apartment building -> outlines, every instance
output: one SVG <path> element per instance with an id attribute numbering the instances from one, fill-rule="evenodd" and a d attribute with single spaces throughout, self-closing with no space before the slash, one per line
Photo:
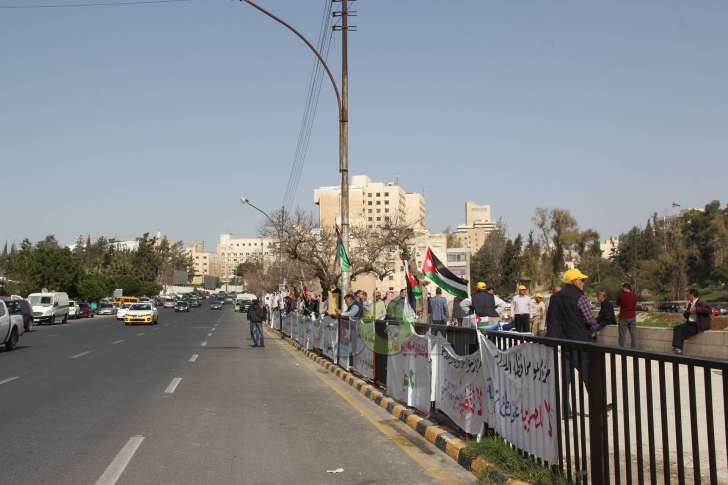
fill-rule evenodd
<path id="1" fill-rule="evenodd" d="M 275 240 L 270 238 L 254 237 L 245 237 L 237 238 L 227 232 L 219 236 L 216 253 L 220 258 L 223 270 L 221 275 L 225 278 L 233 275 L 238 265 L 243 262 L 252 261 L 272 262 L 276 259 Z"/>

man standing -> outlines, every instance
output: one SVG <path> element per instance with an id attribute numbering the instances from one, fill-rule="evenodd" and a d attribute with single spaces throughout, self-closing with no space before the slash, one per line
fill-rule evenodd
<path id="1" fill-rule="evenodd" d="M 347 310 L 343 312 L 337 311 L 338 315 L 342 317 L 357 318 L 361 318 L 363 314 L 363 309 L 362 304 L 358 302 L 355 298 L 353 294 L 347 294 L 344 299 L 347 306 Z"/>
<path id="2" fill-rule="evenodd" d="M 479 320 L 479 326 L 486 326 L 492 321 L 497 323 L 499 314 L 496 312 L 495 296 L 487 291 L 487 285 L 482 281 L 477 283 L 476 288 L 476 292 L 472 297 L 472 306 L 476 315 Z"/>
<path id="3" fill-rule="evenodd" d="M 536 293 L 532 307 L 533 311 L 532 318 L 532 332 L 538 336 L 544 336 L 546 332 L 545 322 L 546 318 L 546 308 L 543 296 L 541 293 Z"/>
<path id="4" fill-rule="evenodd" d="M 265 319 L 265 309 L 259 305 L 258 298 L 252 300 L 252 303 L 248 310 L 248 319 L 250 320 L 252 339 L 253 337 L 253 347 L 264 347 L 264 338 L 263 334 L 262 323 Z"/>
<path id="5" fill-rule="evenodd" d="M 622 292 L 617 296 L 616 304 L 620 307 L 619 316 L 619 345 L 626 348 L 626 335 L 628 331 L 630 335 L 630 344 L 631 348 L 637 348 L 636 313 L 637 296 L 632 291 L 631 285 L 624 282 Z"/>
<path id="6" fill-rule="evenodd" d="M 531 298 L 527 294 L 527 286 L 520 284 L 518 286 L 518 294 L 512 299 L 512 314 L 514 318 L 515 331 L 519 332 L 530 332 L 531 308 Z"/>
<path id="7" fill-rule="evenodd" d="M 438 325 L 445 325 L 448 321 L 449 317 L 447 300 L 442 295 L 442 289 L 438 287 L 436 290 L 436 295 L 430 299 L 431 307 L 431 315 L 432 323 Z"/>
<path id="8" fill-rule="evenodd" d="M 600 309 L 599 313 L 596 318 L 596 319 L 599 324 L 600 330 L 609 325 L 613 325 L 617 324 L 615 316 L 614 306 L 612 304 L 609 300 L 605 291 L 601 290 L 598 294 L 598 300 L 600 304 Z"/>
<path id="9" fill-rule="evenodd" d="M 373 315 L 374 319 L 380 321 L 386 319 L 386 305 L 385 301 L 384 296 L 380 291 L 376 291 L 374 300 L 373 309 Z"/>
<path id="10" fill-rule="evenodd" d="M 683 315 L 686 319 L 685 323 L 678 325 L 673 328 L 673 351 L 678 354 L 683 354 L 684 341 L 700 332 L 711 329 L 711 308 L 699 298 L 699 293 L 697 289 L 691 288 L 688 292 L 688 298 L 689 302 Z"/>

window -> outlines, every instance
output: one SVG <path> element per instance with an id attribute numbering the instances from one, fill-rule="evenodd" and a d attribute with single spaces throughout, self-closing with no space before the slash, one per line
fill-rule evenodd
<path id="1" fill-rule="evenodd" d="M 385 205 L 389 205 L 389 200 L 386 200 L 384 201 Z"/>
<path id="2" fill-rule="evenodd" d="M 372 205 L 372 201 L 368 201 L 368 205 L 371 206 Z"/>
<path id="3" fill-rule="evenodd" d="M 382 195 L 380 193 L 376 193 L 376 196 L 379 197 Z"/>
<path id="4" fill-rule="evenodd" d="M 376 219 L 377 221 L 381 221 L 381 217 L 377 217 Z"/>
<path id="5" fill-rule="evenodd" d="M 376 211 L 377 213 L 381 213 L 381 209 L 378 208 Z"/>
<path id="6" fill-rule="evenodd" d="M 384 193 L 385 197 L 388 197 L 390 195 L 388 194 L 390 193 L 386 192 Z"/>
<path id="7" fill-rule="evenodd" d="M 372 213 L 372 209 L 368 209 L 368 213 Z"/>
<path id="8" fill-rule="evenodd" d="M 376 203 L 376 205 L 381 205 L 381 201 L 379 200 L 377 200 Z"/>
<path id="9" fill-rule="evenodd" d="M 385 208 L 385 213 L 389 213 L 389 208 Z"/>
<path id="10" fill-rule="evenodd" d="M 367 193 L 368 197 L 372 197 L 372 193 L 368 193 L 368 195 Z"/>
<path id="11" fill-rule="evenodd" d="M 372 217 L 368 217 L 368 221 L 372 221 Z"/>

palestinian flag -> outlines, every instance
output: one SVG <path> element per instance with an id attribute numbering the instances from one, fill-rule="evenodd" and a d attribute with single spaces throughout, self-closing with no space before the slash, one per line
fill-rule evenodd
<path id="1" fill-rule="evenodd" d="M 406 280 L 408 297 L 410 301 L 414 303 L 416 300 L 420 300 L 422 297 L 422 292 L 419 284 L 419 280 L 417 279 L 408 263 L 408 261 L 404 261 L 404 269 Z"/>
<path id="2" fill-rule="evenodd" d="M 344 273 L 350 272 L 351 266 L 350 260 L 347 253 L 344 245 L 342 236 L 341 231 L 338 225 L 335 225 L 336 234 L 337 238 L 337 258 L 340 264 L 341 272 Z"/>
<path id="3" fill-rule="evenodd" d="M 422 271 L 427 279 L 431 281 L 448 293 L 454 296 L 464 298 L 468 298 L 468 281 L 461 278 L 452 273 L 433 253 L 430 247 L 428 249 L 422 263 Z"/>
<path id="4" fill-rule="evenodd" d="M 406 323 L 412 324 L 416 322 L 417 316 L 414 308 L 417 297 L 414 288 L 418 289 L 421 298 L 421 292 L 417 286 L 413 286 L 413 282 L 416 285 L 417 281 L 412 272 L 407 261 L 404 261 L 404 269 L 406 277 L 406 281 L 407 289 L 404 302 L 402 316 L 402 321 Z"/>

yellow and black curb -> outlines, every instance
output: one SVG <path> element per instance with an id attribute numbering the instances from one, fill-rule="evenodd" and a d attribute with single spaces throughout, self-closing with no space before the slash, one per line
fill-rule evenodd
<path id="1" fill-rule="evenodd" d="M 386 396 L 378 389 L 317 354 L 306 349 L 294 340 L 286 337 L 284 340 L 346 383 L 357 390 L 360 394 L 369 399 L 415 431 L 466 469 L 477 475 L 486 470 L 498 470 L 495 465 L 481 457 L 473 459 L 464 453 L 466 442 L 457 437 L 448 429 L 418 415 L 410 408 L 401 404 Z M 502 477 L 503 481 L 510 485 L 527 485 L 523 481 Z M 276 334 L 281 335 L 278 331 L 273 330 Z"/>

